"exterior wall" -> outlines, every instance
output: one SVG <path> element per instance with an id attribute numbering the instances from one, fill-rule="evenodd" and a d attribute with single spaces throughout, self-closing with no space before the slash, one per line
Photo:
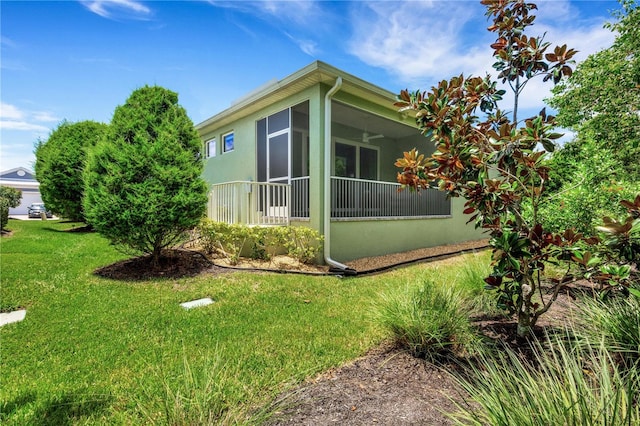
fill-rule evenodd
<path id="1" fill-rule="evenodd" d="M 452 209 L 454 217 L 446 218 L 413 219 L 345 221 L 331 221 L 331 255 L 335 260 L 343 262 L 359 258 L 403 252 L 416 249 L 482 239 L 487 237 L 481 230 L 474 229 L 473 223 L 467 224 L 468 216 L 462 214 L 463 199 L 453 199 Z"/>
<path id="2" fill-rule="evenodd" d="M 310 97 L 309 112 L 309 174 L 310 178 L 309 187 L 309 221 L 304 225 L 323 233 L 323 209 L 324 167 L 324 99 L 327 90 L 320 85 L 316 85 L 312 90 L 312 96 Z"/>
<path id="3" fill-rule="evenodd" d="M 207 183 L 212 184 L 234 181 L 254 181 L 256 176 L 255 120 L 244 119 L 223 128 L 219 128 L 210 133 L 206 134 L 203 139 L 205 142 L 215 137 L 217 142 L 216 149 L 217 151 L 215 156 L 205 160 L 205 165 L 203 173 L 203 177 Z M 230 131 L 234 131 L 234 150 L 227 153 L 222 153 L 222 136 Z"/>
<path id="4" fill-rule="evenodd" d="M 221 127 L 202 135 L 203 144 L 215 136 L 217 143 L 217 156 L 206 159 L 202 177 L 209 185 L 214 184 L 235 181 L 257 181 L 256 122 L 265 117 L 309 100 L 309 167 L 310 185 L 309 192 L 310 214 L 309 220 L 304 222 L 305 225 L 321 232 L 322 219 L 323 155 L 323 149 L 324 133 L 322 124 L 324 120 L 324 92 L 320 84 L 289 97 L 257 112 L 234 122 L 225 127 Z M 230 131 L 234 131 L 234 151 L 227 153 L 222 153 L 221 139 L 222 135 Z"/>
<path id="5" fill-rule="evenodd" d="M 234 181 L 256 181 L 257 170 L 256 137 L 256 121 L 287 108 L 306 101 L 310 101 L 310 118 L 318 113 L 313 110 L 313 105 L 317 103 L 317 96 L 318 90 L 313 88 L 301 92 L 269 106 L 254 114 L 249 115 L 226 126 L 217 128 L 202 135 L 203 144 L 215 136 L 217 143 L 217 149 L 216 156 L 205 159 L 205 165 L 203 173 L 203 177 L 208 184 L 213 184 Z M 234 131 L 234 151 L 223 154 L 222 135 Z M 310 146 L 315 145 L 312 136 L 315 132 L 310 122 Z"/>

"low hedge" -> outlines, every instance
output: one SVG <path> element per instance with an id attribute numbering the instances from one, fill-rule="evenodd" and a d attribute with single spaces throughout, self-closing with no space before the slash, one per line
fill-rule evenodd
<path id="1" fill-rule="evenodd" d="M 229 260 L 230 264 L 237 264 L 241 257 L 268 260 L 279 254 L 286 254 L 303 263 L 314 264 L 318 255 L 322 251 L 323 237 L 315 230 L 310 228 L 290 226 L 286 227 L 278 226 L 265 227 L 236 224 L 230 224 L 208 220 L 201 221 L 198 230 L 200 241 L 205 251 L 210 254 L 219 253 Z"/>

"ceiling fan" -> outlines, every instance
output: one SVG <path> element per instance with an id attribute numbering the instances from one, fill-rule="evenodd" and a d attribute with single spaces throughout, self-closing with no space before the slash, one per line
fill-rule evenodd
<path id="1" fill-rule="evenodd" d="M 365 131 L 362 135 L 362 142 L 364 143 L 368 143 L 372 140 L 383 138 L 384 138 L 384 135 L 383 134 L 379 134 L 373 135 Z"/>

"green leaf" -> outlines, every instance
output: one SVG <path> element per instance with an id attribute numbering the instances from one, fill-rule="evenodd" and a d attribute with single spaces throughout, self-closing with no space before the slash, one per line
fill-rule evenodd
<path id="1" fill-rule="evenodd" d="M 544 148 L 547 152 L 554 152 L 556 147 L 554 143 L 550 140 L 548 139 L 543 139 L 540 141 Z"/>

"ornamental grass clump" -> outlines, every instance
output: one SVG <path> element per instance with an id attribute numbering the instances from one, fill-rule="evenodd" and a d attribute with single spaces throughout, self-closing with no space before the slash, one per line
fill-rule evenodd
<path id="1" fill-rule="evenodd" d="M 577 334 L 592 340 L 601 341 L 610 352 L 618 354 L 626 367 L 640 369 L 640 298 L 633 295 L 627 297 L 617 296 L 604 299 L 585 298 L 582 302 L 582 308 L 579 312 L 576 330 Z"/>
<path id="2" fill-rule="evenodd" d="M 423 285 L 415 290 L 389 295 L 384 295 L 377 309 L 380 323 L 389 331 L 394 342 L 399 347 L 406 350 L 415 357 L 424 358 L 433 361 L 451 354 L 467 350 L 473 343 L 474 337 L 468 318 L 464 311 L 464 304 L 460 292 L 449 287 L 435 284 L 431 281 L 425 281 Z"/>
<path id="3" fill-rule="evenodd" d="M 476 253 L 467 257 L 464 263 L 460 266 L 458 275 L 456 280 L 457 286 L 464 295 L 470 316 L 475 317 L 502 317 L 506 315 L 506 311 L 499 309 L 497 300 L 492 293 L 486 291 L 485 277 L 489 275 L 491 271 L 488 253 Z"/>
<path id="4" fill-rule="evenodd" d="M 574 425 L 638 425 L 640 421 L 640 376 L 636 370 L 628 374 L 620 370 L 604 345 L 587 345 L 577 349 L 565 345 L 557 336 L 548 340 L 544 345 L 539 342 L 532 343 L 532 357 L 526 358 L 508 347 L 501 353 L 485 353 L 462 375 L 457 376 L 458 382 L 470 397 L 470 404 L 457 406 L 461 411 L 450 416 L 459 424 L 468 425 L 523 426 Z"/>
<path id="5" fill-rule="evenodd" d="M 178 371 L 172 374 L 164 369 L 162 365 L 154 366 L 152 380 L 141 381 L 141 391 L 137 399 L 137 407 L 146 424 L 190 425 L 237 424 L 241 413 L 240 407 L 244 397 L 244 392 L 235 382 L 235 376 L 238 372 L 238 368 L 222 361 L 219 355 L 214 356 L 206 355 L 203 365 L 195 366 L 184 353 L 182 364 Z M 153 387 L 152 383 L 160 389 Z"/>

